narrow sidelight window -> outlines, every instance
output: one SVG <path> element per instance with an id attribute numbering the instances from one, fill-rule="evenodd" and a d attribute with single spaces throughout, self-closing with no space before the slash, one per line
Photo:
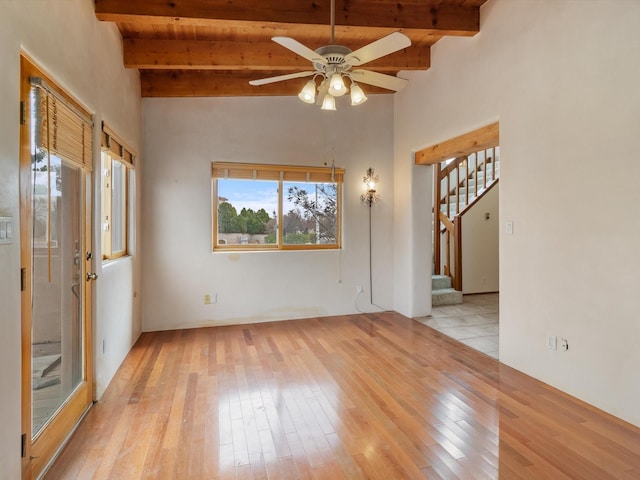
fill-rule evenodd
<path id="1" fill-rule="evenodd" d="M 107 127 L 103 125 L 102 139 L 101 143 L 102 151 L 101 155 L 102 187 L 102 251 L 104 260 L 119 258 L 128 254 L 129 242 L 128 222 L 130 178 L 134 167 L 135 156 Z"/>

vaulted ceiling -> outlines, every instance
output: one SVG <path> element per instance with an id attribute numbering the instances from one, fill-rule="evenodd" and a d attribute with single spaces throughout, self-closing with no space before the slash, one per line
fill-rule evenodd
<path id="1" fill-rule="evenodd" d="M 249 80 L 311 70 L 310 62 L 271 40 L 272 36 L 289 36 L 314 50 L 329 43 L 330 33 L 330 0 L 95 0 L 95 9 L 98 20 L 116 23 L 123 37 L 123 60 L 125 67 L 140 69 L 142 97 L 232 96 L 297 95 L 305 81 L 297 79 L 260 86 L 249 86 Z M 402 70 L 427 70 L 430 66 L 430 47 L 444 36 L 472 36 L 479 32 L 479 8 L 487 0 L 335 0 L 335 42 L 354 50 L 398 30 L 411 38 L 412 46 L 368 63 L 361 68 L 393 75 Z M 365 86 L 366 93 L 389 93 L 377 87 Z"/>

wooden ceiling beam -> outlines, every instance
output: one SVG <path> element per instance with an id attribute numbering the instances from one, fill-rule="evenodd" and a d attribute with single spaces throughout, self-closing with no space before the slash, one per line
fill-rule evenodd
<path id="1" fill-rule="evenodd" d="M 221 20 L 227 21 L 254 22 L 266 27 L 276 27 L 281 24 L 328 25 L 330 20 L 330 0 L 266 0 L 258 2 L 251 0 L 210 0 L 206 2 L 194 0 L 135 0 L 95 0 L 95 10 L 97 19 L 121 23 L 144 23 L 172 25 L 210 26 Z M 447 5 L 435 6 L 426 2 L 402 1 L 336 0 L 335 20 L 337 26 L 388 28 L 396 30 L 414 30 L 428 31 L 441 35 L 474 36 L 479 30 L 480 7 L 451 6 Z"/>
<path id="2" fill-rule="evenodd" d="M 239 42 L 180 40 L 126 39 L 123 46 L 125 67 L 143 69 L 180 69 L 289 71 L 297 69 L 311 69 L 310 62 L 272 41 Z M 405 70 L 421 70 L 428 69 L 430 65 L 430 47 L 412 46 L 408 48 L 366 64 L 366 68 L 382 72 Z"/>
<path id="3" fill-rule="evenodd" d="M 437 144 L 432 145 L 415 153 L 415 165 L 430 165 L 438 163 L 451 158 L 456 158 L 466 156 L 474 152 L 494 147 L 499 145 L 499 123 L 497 122 L 476 130 Z"/>
<path id="4" fill-rule="evenodd" d="M 201 97 L 224 96 L 297 96 L 307 79 L 298 79 L 259 86 L 248 85 L 249 80 L 271 76 L 275 72 L 248 72 L 244 73 L 234 72 L 221 72 L 210 70 L 146 70 L 141 72 L 141 93 L 143 97 Z M 366 94 L 387 93 L 393 93 L 386 90 L 371 86 L 360 84 Z"/>

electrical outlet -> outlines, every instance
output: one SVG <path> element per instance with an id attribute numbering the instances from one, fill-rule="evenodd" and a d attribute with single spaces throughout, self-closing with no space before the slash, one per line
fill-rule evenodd
<path id="1" fill-rule="evenodd" d="M 206 304 L 207 305 L 212 303 L 211 300 L 211 295 L 209 294 L 205 294 L 204 297 L 204 304 Z"/>
<path id="2" fill-rule="evenodd" d="M 362 285 L 357 285 L 356 288 L 356 293 L 359 294 L 363 293 L 364 290 Z"/>
<path id="3" fill-rule="evenodd" d="M 548 335 L 547 338 L 547 348 L 550 350 L 554 350 L 554 352 L 557 348 L 557 337 L 554 335 Z"/>
<path id="4" fill-rule="evenodd" d="M 560 347 L 562 351 L 568 351 L 568 343 L 567 339 L 562 338 L 561 340 L 560 338 Z"/>

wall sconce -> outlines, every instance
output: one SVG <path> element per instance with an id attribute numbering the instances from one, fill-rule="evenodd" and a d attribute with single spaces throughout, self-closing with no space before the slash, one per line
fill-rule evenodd
<path id="1" fill-rule="evenodd" d="M 374 174 L 374 169 L 370 167 L 367 170 L 367 175 L 363 177 L 363 181 L 366 186 L 367 190 L 364 194 L 361 195 L 361 201 L 371 207 L 373 203 L 379 200 L 379 196 L 376 192 L 375 187 L 378 181 L 378 176 Z"/>

